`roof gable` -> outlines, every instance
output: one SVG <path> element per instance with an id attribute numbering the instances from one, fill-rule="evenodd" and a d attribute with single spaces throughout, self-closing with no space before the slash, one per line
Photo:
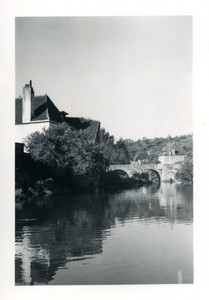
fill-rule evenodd
<path id="1" fill-rule="evenodd" d="M 148 158 L 149 156 L 147 152 L 142 151 L 138 151 L 135 155 L 134 157 L 134 161 L 140 160 L 144 160 Z"/>
<path id="2" fill-rule="evenodd" d="M 60 113 L 58 109 L 47 95 L 43 95 L 41 96 L 35 96 L 31 103 L 31 121 L 43 121 L 48 120 L 58 122 L 62 122 L 62 117 L 61 119 Z M 16 108 L 15 119 L 15 123 L 18 124 L 22 124 L 22 97 L 20 97 L 15 99 Z"/>
<path id="3" fill-rule="evenodd" d="M 48 119 L 47 106 L 47 95 L 43 95 L 45 96 L 37 96 L 32 100 L 31 107 L 31 121 L 47 120 Z"/>
<path id="4" fill-rule="evenodd" d="M 170 145 L 168 144 L 164 147 L 163 147 L 161 155 L 169 155 L 169 153 L 170 151 L 172 155 L 186 155 L 186 151 L 177 143 L 173 142 L 174 143 L 170 143 Z"/>
<path id="5" fill-rule="evenodd" d="M 57 122 L 60 122 L 58 123 L 62 122 L 62 118 L 61 117 L 60 112 L 56 106 L 54 104 L 51 99 L 47 96 L 47 100 L 48 116 L 49 120 Z"/>
<path id="6" fill-rule="evenodd" d="M 82 129 L 81 130 L 86 134 L 86 132 L 89 136 L 89 138 L 91 138 L 95 141 L 97 141 L 99 137 L 100 122 L 93 120 L 82 118 L 80 118 L 66 117 L 65 122 L 74 128 L 78 130 Z"/>

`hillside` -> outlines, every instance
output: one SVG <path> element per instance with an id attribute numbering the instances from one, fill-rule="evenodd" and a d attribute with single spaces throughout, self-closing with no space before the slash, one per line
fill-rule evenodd
<path id="1" fill-rule="evenodd" d="M 100 142 L 103 148 L 104 155 L 111 165 L 112 164 L 122 163 L 126 164 L 132 161 L 140 159 L 141 160 L 146 159 L 147 162 L 152 163 L 159 163 L 158 158 L 163 149 L 163 148 L 167 146 L 169 142 L 182 152 L 188 156 L 188 157 L 192 157 L 193 142 L 193 138 L 192 134 L 177 136 L 173 137 L 169 136 L 166 138 L 155 138 L 151 139 L 145 138 L 134 141 L 130 139 L 120 139 L 119 141 L 115 142 L 114 136 L 111 135 L 102 128 L 100 131 Z"/>
<path id="2" fill-rule="evenodd" d="M 163 148 L 169 143 L 174 145 L 178 148 L 185 152 L 188 156 L 192 155 L 193 143 L 193 137 L 190 133 L 189 135 L 184 135 L 172 137 L 162 138 L 156 138 L 150 139 L 146 138 L 140 139 L 136 141 L 132 141 L 129 139 L 124 141 L 125 144 L 131 161 L 136 160 L 137 156 L 141 154 L 141 156 L 146 155 L 148 156 L 151 161 L 153 158 L 159 157 L 160 153 L 161 153 Z"/>

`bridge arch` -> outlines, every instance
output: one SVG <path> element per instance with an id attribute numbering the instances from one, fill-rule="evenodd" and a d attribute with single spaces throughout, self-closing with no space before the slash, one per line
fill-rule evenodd
<path id="1" fill-rule="evenodd" d="M 162 165 L 156 164 L 140 164 L 136 162 L 131 162 L 133 163 L 121 165 L 123 164 L 117 165 L 110 165 L 108 171 L 123 171 L 127 174 L 129 178 L 133 177 L 134 174 L 139 174 L 139 175 L 143 173 L 145 174 L 150 173 L 154 174 L 153 176 L 155 177 L 155 181 L 161 182 L 164 177 L 164 171 Z"/>
<path id="2" fill-rule="evenodd" d="M 149 169 L 145 170 L 144 171 L 145 174 L 146 172 L 150 174 L 149 175 L 151 175 L 151 177 L 150 180 L 154 182 L 159 182 L 159 183 L 161 182 L 161 178 L 160 174 L 157 170 L 152 168 L 147 168 Z M 153 177 L 151 174 L 155 174 L 154 175 Z"/>
<path id="3" fill-rule="evenodd" d="M 114 169 L 116 170 L 112 170 L 108 171 L 119 175 L 120 178 L 124 179 L 125 178 L 129 178 L 129 174 L 125 171 L 121 169 Z"/>
<path id="4" fill-rule="evenodd" d="M 140 172 L 136 171 L 131 171 L 129 174 L 130 177 L 132 178 L 136 178 L 136 179 L 140 177 Z"/>

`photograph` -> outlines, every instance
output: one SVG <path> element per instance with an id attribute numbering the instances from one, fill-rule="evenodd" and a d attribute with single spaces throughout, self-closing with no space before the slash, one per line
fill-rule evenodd
<path id="1" fill-rule="evenodd" d="M 15 267 L 14 286 L 45 285 L 67 286 L 88 285 L 153 285 L 194 284 L 193 211 L 193 15 L 108 16 L 15 16 L 15 98 L 13 102 L 15 107 L 15 171 L 15 196 L 15 237 L 14 263 Z"/>

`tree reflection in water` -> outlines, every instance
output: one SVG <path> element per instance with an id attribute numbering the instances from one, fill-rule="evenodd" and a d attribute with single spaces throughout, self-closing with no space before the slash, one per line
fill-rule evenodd
<path id="1" fill-rule="evenodd" d="M 21 205 L 18 205 L 16 211 L 16 262 L 15 266 L 16 270 L 15 275 L 16 284 L 46 284 L 53 279 L 58 269 L 64 268 L 67 262 L 93 259 L 95 255 L 102 253 L 103 247 L 103 242 L 108 236 L 108 231 L 119 223 L 124 224 L 129 220 L 135 221 L 140 220 L 150 221 L 154 220 L 170 222 L 172 226 L 176 222 L 188 222 L 192 221 L 192 199 L 187 197 L 188 191 L 186 187 L 174 187 L 174 185 L 167 185 L 159 186 L 151 185 L 151 186 L 108 194 L 71 196 L 68 198 L 56 197 L 37 199 L 29 199 Z"/>

